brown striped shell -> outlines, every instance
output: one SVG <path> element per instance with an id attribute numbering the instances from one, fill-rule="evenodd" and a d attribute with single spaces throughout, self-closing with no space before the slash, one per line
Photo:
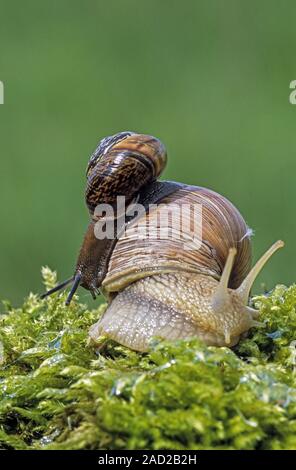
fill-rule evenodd
<path id="1" fill-rule="evenodd" d="M 117 242 L 109 262 L 108 271 L 102 285 L 105 294 L 120 291 L 136 280 L 158 273 L 181 271 L 201 273 L 220 279 L 230 248 L 234 247 L 238 250 L 229 285 L 233 289 L 239 286 L 249 271 L 251 264 L 251 251 L 250 232 L 242 216 L 230 201 L 211 190 L 200 187 L 183 185 L 183 187 L 161 201 L 161 205 L 173 212 L 177 205 L 189 204 L 191 206 L 200 205 L 202 213 L 202 241 L 199 237 L 192 239 L 192 233 L 182 233 L 184 239 L 172 232 L 168 238 L 162 238 L 159 227 L 155 221 L 159 221 L 160 207 L 144 214 L 138 221 L 129 223 L 124 234 Z M 184 222 L 182 214 L 182 229 L 190 226 L 189 220 Z M 151 230 L 147 231 L 147 227 L 156 227 L 151 236 Z M 144 233 L 143 239 L 139 239 L 138 233 Z M 189 250 L 187 242 L 191 243 Z M 137 223 L 137 231 L 134 230 Z"/>
<path id="2" fill-rule="evenodd" d="M 155 180 L 156 180 L 165 167 L 167 159 L 166 149 L 160 140 L 150 135 L 137 134 L 132 132 L 123 132 L 102 140 L 90 159 L 86 172 L 87 182 L 85 196 L 86 204 L 92 216 L 97 205 L 102 204 L 114 204 L 118 195 L 126 197 L 126 202 L 129 203 L 142 187 Z"/>

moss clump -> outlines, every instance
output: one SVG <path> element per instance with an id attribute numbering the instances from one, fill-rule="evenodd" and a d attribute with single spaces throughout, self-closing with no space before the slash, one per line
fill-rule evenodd
<path id="1" fill-rule="evenodd" d="M 226 348 L 208 347 L 196 340 L 171 343 L 153 342 L 149 354 L 140 354 L 107 341 L 100 353 L 87 346 L 88 327 L 97 320 L 104 307 L 91 311 L 75 301 L 69 308 L 64 305 L 65 296 L 56 296 L 42 302 L 32 293 L 21 308 L 15 310 L 6 302 L 6 313 L 0 315 L 0 449 L 239 449 L 296 449 L 296 287 L 277 286 L 271 295 L 253 298 L 261 313 L 261 320 L 265 326 L 251 331 L 249 338 L 242 341 L 234 352 Z M 43 272 L 46 286 L 51 287 L 56 281 L 55 275 L 46 268 Z"/>

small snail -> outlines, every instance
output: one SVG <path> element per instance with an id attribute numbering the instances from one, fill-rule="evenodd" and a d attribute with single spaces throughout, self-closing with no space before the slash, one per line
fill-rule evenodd
<path id="1" fill-rule="evenodd" d="M 89 290 L 94 297 L 101 291 L 108 300 L 108 306 L 103 316 L 90 330 L 90 336 L 95 342 L 100 336 L 105 335 L 126 346 L 139 351 L 147 350 L 150 339 L 155 336 L 173 340 L 191 337 L 199 337 L 209 345 L 226 346 L 232 347 L 257 323 L 258 311 L 248 306 L 250 289 L 262 267 L 277 249 L 283 246 L 283 242 L 278 241 L 267 251 L 251 270 L 251 252 L 250 231 L 238 210 L 224 197 L 209 189 L 172 182 L 160 182 L 156 180 L 166 165 L 166 151 L 162 143 L 154 137 L 130 132 L 123 132 L 102 140 L 91 157 L 87 169 L 86 203 L 90 212 L 91 218 L 79 255 L 74 276 L 47 292 L 43 298 L 73 282 L 66 304 L 69 304 L 79 284 Z M 145 211 L 138 217 L 125 215 L 123 231 L 117 231 L 113 239 L 98 239 L 95 234 L 96 223 L 107 224 L 103 216 L 96 214 L 96 207 L 102 203 L 111 205 L 115 209 L 114 221 L 119 217 L 116 207 L 117 196 L 125 196 L 125 209 L 135 202 L 143 204 Z M 192 238 L 190 230 L 190 214 L 186 215 L 188 223 L 182 224 L 182 239 L 176 235 L 173 226 L 169 237 L 161 237 L 161 225 L 160 206 L 174 213 L 185 205 L 202 207 L 202 225 L 200 235 Z M 147 232 L 147 226 L 154 228 L 154 236 Z M 153 210 L 146 210 L 150 204 L 154 204 Z M 167 224 L 172 225 L 172 218 L 168 217 Z"/>

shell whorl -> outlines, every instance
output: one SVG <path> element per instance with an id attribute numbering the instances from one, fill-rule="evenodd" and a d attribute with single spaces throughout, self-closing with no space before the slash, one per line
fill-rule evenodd
<path id="1" fill-rule="evenodd" d="M 103 139 L 91 157 L 87 169 L 87 184 L 85 197 L 87 206 L 92 216 L 94 212 L 95 208 L 98 204 L 115 204 L 117 196 L 125 196 L 127 204 L 135 197 L 140 189 L 157 178 L 163 170 L 166 164 L 167 157 L 164 145 L 156 138 L 148 135 L 138 134 L 131 132 L 123 132 L 113 136 Z"/>
<path id="2" fill-rule="evenodd" d="M 186 232 L 182 241 L 179 236 L 175 237 L 173 230 L 168 239 L 162 239 L 157 224 L 159 209 L 152 210 L 141 217 L 137 222 L 137 231 L 135 231 L 133 221 L 129 224 L 123 236 L 118 240 L 109 262 L 108 272 L 103 282 L 103 288 L 106 293 L 120 291 L 132 282 L 141 278 L 158 273 L 181 271 L 194 272 L 210 275 L 218 280 L 221 276 L 230 248 L 234 247 L 238 250 L 230 281 L 229 287 L 234 288 L 238 287 L 249 271 L 251 264 L 251 252 L 250 231 L 238 210 L 224 197 L 211 190 L 200 187 L 183 185 L 183 187 L 161 201 L 161 205 L 173 210 L 176 204 L 200 205 L 202 212 L 202 239 L 191 240 L 192 245 L 189 251 L 186 246 Z M 191 222 L 182 220 L 182 226 L 189 227 Z M 150 227 L 156 227 L 155 232 L 151 233 Z M 143 238 L 139 238 L 139 233 L 144 233 Z"/>

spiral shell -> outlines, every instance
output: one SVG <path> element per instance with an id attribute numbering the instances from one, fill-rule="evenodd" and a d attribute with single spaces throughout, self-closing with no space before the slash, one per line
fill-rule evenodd
<path id="1" fill-rule="evenodd" d="M 206 274 L 216 279 L 220 279 L 230 248 L 236 247 L 237 253 L 230 280 L 229 287 L 234 288 L 238 287 L 249 271 L 251 264 L 251 251 L 250 232 L 242 216 L 230 201 L 211 190 L 200 187 L 183 185 L 183 187 L 161 201 L 161 206 L 145 214 L 138 220 L 129 224 L 124 235 L 117 242 L 109 262 L 108 272 L 102 284 L 105 293 L 120 291 L 134 281 L 144 277 L 159 273 L 182 271 Z M 189 213 L 185 211 L 185 221 L 182 213 L 182 240 L 173 230 L 168 238 L 162 238 L 159 224 L 161 207 L 165 208 L 168 212 L 176 210 L 176 205 L 183 206 L 184 204 L 192 206 L 198 205 L 201 209 L 202 213 L 200 230 L 196 230 L 195 235 L 200 233 L 201 237 L 192 237 L 192 233 L 187 230 L 190 226 Z M 153 227 L 154 232 L 147 231 L 147 227 Z M 188 240 L 192 244 L 188 250 Z M 139 234 L 144 234 L 143 238 L 139 238 Z M 133 229 L 136 222 L 137 230 Z"/>
<path id="2" fill-rule="evenodd" d="M 87 169 L 87 184 L 85 196 L 86 202 L 91 215 L 94 213 L 95 207 L 99 204 L 115 204 L 118 195 L 126 197 L 126 202 L 129 203 L 142 187 L 156 179 L 164 169 L 167 159 L 166 151 L 164 146 L 157 138 L 147 135 L 138 134 L 131 132 L 123 132 L 102 140 L 90 159 Z"/>

